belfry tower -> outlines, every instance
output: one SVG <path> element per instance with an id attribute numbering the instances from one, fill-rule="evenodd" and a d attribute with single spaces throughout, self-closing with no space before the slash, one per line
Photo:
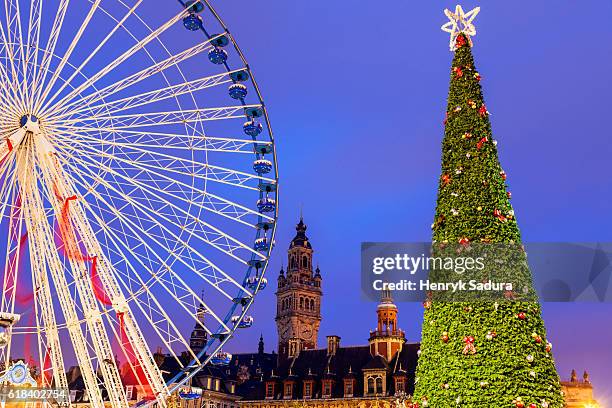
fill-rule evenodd
<path id="1" fill-rule="evenodd" d="M 321 286 L 322 280 L 318 266 L 313 272 L 313 265 L 312 261 L 313 249 L 305 233 L 307 228 L 303 221 L 302 216 L 296 227 L 296 235 L 291 242 L 288 251 L 288 265 L 286 275 L 282 267 L 278 278 L 277 303 L 277 312 L 276 319 L 279 343 L 278 350 L 280 359 L 294 356 L 304 349 L 313 349 L 317 347 L 317 339 L 321 316 L 321 299 L 322 295 Z"/>
<path id="2" fill-rule="evenodd" d="M 370 351 L 373 356 L 380 355 L 389 361 L 399 352 L 401 351 L 403 346 L 406 341 L 404 332 L 397 327 L 398 309 L 391 296 L 390 291 L 387 290 L 382 293 L 381 303 L 377 306 L 377 315 L 378 321 L 376 330 L 370 332 L 369 344 L 370 346 Z"/>

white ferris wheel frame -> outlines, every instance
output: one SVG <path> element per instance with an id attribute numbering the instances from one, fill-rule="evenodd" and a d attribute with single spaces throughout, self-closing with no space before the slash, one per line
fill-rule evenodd
<path id="1" fill-rule="evenodd" d="M 151 388 L 157 404 L 165 407 L 165 398 L 190 379 L 223 347 L 243 320 L 258 291 L 264 286 L 264 274 L 274 241 L 278 211 L 278 174 L 274 141 L 267 110 L 246 58 L 208 0 L 199 0 L 223 29 L 221 34 L 211 35 L 200 25 L 205 40 L 174 54 L 160 42 L 158 37 L 190 14 L 184 1 L 179 0 L 179 12 L 153 30 L 136 13 L 145 0 L 137 0 L 129 7 L 120 0 L 127 10 L 120 20 L 103 9 L 100 0 L 88 0 L 91 6 L 62 56 L 55 53 L 71 0 L 59 0 L 46 45 L 41 44 L 42 0 L 31 0 L 26 27 L 18 0 L 4 0 L 5 15 L 0 28 L 0 45 L 3 56 L 0 65 L 0 134 L 0 172 L 15 169 L 0 185 L 0 196 L 18 198 L 20 208 L 16 221 L 8 197 L 0 208 L 0 220 L 9 219 L 9 231 L 27 231 L 32 281 L 38 284 L 33 293 L 37 330 L 27 329 L 38 336 L 38 358 L 49 358 L 55 386 L 68 388 L 59 331 L 68 331 L 92 404 L 104 404 L 98 378 L 98 370 L 113 407 L 129 406 L 117 366 L 101 357 L 113 355 L 109 336 L 120 337 L 113 323 L 120 322 L 137 364 Z M 189 346 L 159 300 L 146 289 L 154 284 L 173 294 L 167 277 L 156 272 L 105 221 L 99 209 L 115 207 L 86 180 L 96 178 L 92 166 L 142 191 L 148 185 L 94 159 L 94 153 L 187 189 L 194 187 L 166 173 L 251 191 L 261 199 L 271 194 L 276 205 L 270 215 L 205 190 L 206 201 L 194 204 L 178 194 L 147 192 L 157 201 L 188 218 L 195 218 L 184 206 L 197 206 L 199 212 L 208 212 L 256 230 L 255 240 L 264 235 L 270 244 L 265 251 L 255 249 L 212 224 L 198 218 L 202 233 L 185 232 L 246 266 L 242 283 L 199 251 L 192 249 L 207 266 L 200 270 L 176 254 L 173 260 L 232 300 L 233 306 L 223 315 L 216 313 L 170 265 L 165 274 L 189 293 L 174 299 L 186 314 L 193 313 L 193 299 L 199 299 L 218 326 L 215 331 L 200 323 L 209 337 L 206 345 L 167 385 L 131 309 L 135 307 L 146 317 L 148 307 L 166 318 L 167 334 L 150 317 L 146 321 L 161 338 L 176 337 L 165 345 L 175 358 L 173 342 Z M 193 133 L 149 132 L 149 126 L 195 124 L 244 117 L 248 109 L 257 109 L 265 125 L 267 140 L 217 136 L 196 137 Z M 209 108 L 181 109 L 177 98 L 221 85 L 236 83 L 231 75 L 246 71 L 257 102 Z M 174 157 L 164 152 L 164 147 L 210 152 L 228 152 L 272 158 L 272 177 Z M 226 72 L 188 80 L 178 66 L 184 61 L 215 48 L 212 42 L 222 37 L 228 39 L 242 66 L 234 70 L 225 62 Z M 130 18 L 137 18 L 150 32 L 142 39 L 132 35 L 136 43 L 88 78 L 85 67 Z M 69 61 L 95 14 L 104 12 L 116 25 L 78 66 Z M 14 312 L 21 246 L 8 236 L 1 312 Z M 95 257 L 67 257 L 72 276 L 67 276 L 54 243 L 54 229 L 48 221 L 51 216 L 60 217 L 69 207 L 70 227 L 63 226 L 64 249 L 73 255 L 84 250 Z M 139 51 L 149 56 L 153 64 L 99 89 L 96 84 Z M 133 283 L 115 271 L 112 261 L 108 260 L 97 236 L 102 233 L 114 247 L 123 249 L 138 265 L 125 259 Z M 186 247 L 189 243 L 163 223 L 172 221 L 126 195 L 125 201 L 145 214 L 148 221 Z M 107 101 L 112 96 L 158 74 L 165 78 L 165 87 Z M 150 163 L 131 160 L 91 147 L 97 144 L 138 155 L 148 154 L 172 165 L 160 170 Z M 113 307 L 102 308 L 91 285 L 76 276 L 88 276 L 90 263 L 94 262 L 104 293 L 108 296 Z M 160 112 L 124 113 L 134 109 L 174 98 L 180 109 Z M 136 221 L 116 210 L 113 215 L 135 236 L 141 230 Z M 146 45 L 158 41 L 169 55 L 161 62 L 151 56 Z M 184 81 L 171 84 L 164 71 L 176 66 Z M 123 193 L 114 182 L 98 177 L 99 185 L 116 194 Z M 167 262 L 151 246 L 146 249 L 161 265 Z M 64 322 L 58 324 L 53 298 L 60 304 Z M 147 306 L 131 300 L 144 293 L 149 299 Z M 154 147 L 145 141 L 152 135 L 165 143 Z M 69 200 L 84 191 L 93 201 Z M 141 288 L 126 298 L 123 290 L 137 284 Z M 0 355 L 7 362 L 12 348 L 10 342 Z M 102 131 L 117 135 L 112 140 L 95 137 Z M 93 156 L 81 155 L 62 156 L 59 152 L 90 152 Z M 235 254 L 241 250 L 251 254 L 248 261 Z M 233 285 L 234 294 L 221 288 L 225 282 Z M 148 271 L 149 280 L 143 278 L 138 269 Z M 194 140 L 188 148 L 181 144 L 185 139 Z M 188 170 L 195 165 L 201 167 L 199 174 Z M 150 245 L 164 245 L 154 236 Z M 63 140 L 52 135 L 79 136 Z M 81 305 L 75 305 L 74 293 L 78 293 Z M 249 288 L 246 284 L 248 278 L 256 278 Z M 68 68 L 71 72 L 67 78 L 62 73 Z M 258 220 L 255 225 L 247 219 L 254 217 Z M 7 118 L 23 119 L 20 124 Z M 86 326 L 87 339 L 80 326 Z M 10 268 L 11 257 L 17 262 Z M 83 82 L 72 85 L 75 78 Z M 94 366 L 91 354 L 98 360 Z"/>

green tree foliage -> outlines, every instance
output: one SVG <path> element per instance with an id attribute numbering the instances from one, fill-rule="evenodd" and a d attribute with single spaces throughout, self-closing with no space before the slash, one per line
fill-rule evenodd
<path id="1" fill-rule="evenodd" d="M 516 407 L 561 408 L 564 404 L 556 371 L 538 302 L 511 300 L 512 294 L 495 301 L 446 302 L 433 300 L 425 303 L 421 350 L 416 376 L 415 404 L 435 408 L 480 407 L 507 408 Z M 510 194 L 507 189 L 506 176 L 499 163 L 496 144 L 492 136 L 489 114 L 483 99 L 479 73 L 475 67 L 469 38 L 460 33 L 452 65 L 444 138 L 442 145 L 442 167 L 433 232 L 434 243 L 467 246 L 483 243 L 520 245 L 521 237 L 510 201 Z M 521 277 L 526 269 L 528 277 L 522 282 L 531 287 L 530 273 L 525 265 Z"/>

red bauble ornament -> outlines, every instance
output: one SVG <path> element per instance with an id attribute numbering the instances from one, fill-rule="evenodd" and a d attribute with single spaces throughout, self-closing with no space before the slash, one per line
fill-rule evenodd
<path id="1" fill-rule="evenodd" d="M 533 403 L 529 405 L 529 408 L 537 408 L 537 405 L 534 403 Z"/>
<path id="2" fill-rule="evenodd" d="M 451 180 L 451 177 L 447 174 L 443 174 L 442 177 L 442 181 L 444 185 L 446 185 L 450 184 Z"/>
<path id="3" fill-rule="evenodd" d="M 500 175 L 504 181 L 506 180 L 507 176 L 505 172 L 504 171 L 500 171 Z"/>
<path id="4" fill-rule="evenodd" d="M 447 332 L 443 332 L 441 338 L 441 339 L 444 343 L 448 343 L 449 339 L 450 339 L 448 334 Z"/>
<path id="5" fill-rule="evenodd" d="M 520 401 L 516 401 L 515 406 L 518 408 L 524 408 L 524 406 L 525 406 L 523 402 L 519 400 Z"/>
<path id="6" fill-rule="evenodd" d="M 469 245 L 470 241 L 469 238 L 465 237 L 463 237 L 459 239 L 458 243 L 464 246 L 465 246 Z"/>
<path id="7" fill-rule="evenodd" d="M 519 312 L 517 315 L 517 317 L 521 320 L 525 320 L 526 318 L 526 314 L 523 312 Z"/>
<path id="8" fill-rule="evenodd" d="M 477 72 L 475 73 L 474 74 L 474 78 L 479 82 L 480 82 L 482 78 L 480 74 Z"/>
<path id="9" fill-rule="evenodd" d="M 509 190 L 507 193 L 507 194 L 508 199 L 511 199 L 512 198 L 512 194 Z"/>
<path id="10" fill-rule="evenodd" d="M 479 114 L 482 116 L 484 116 L 488 114 L 489 113 L 488 110 L 487 110 L 485 105 L 483 104 L 479 109 Z"/>
<path id="11" fill-rule="evenodd" d="M 462 67 L 455 67 L 454 66 L 453 71 L 458 79 L 459 78 L 463 76 L 463 72 L 461 68 Z"/>

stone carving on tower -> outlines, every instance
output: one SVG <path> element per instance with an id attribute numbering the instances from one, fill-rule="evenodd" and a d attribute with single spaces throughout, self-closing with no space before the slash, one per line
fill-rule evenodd
<path id="1" fill-rule="evenodd" d="M 291 242 L 288 252 L 288 261 L 286 274 L 282 267 L 278 278 L 277 301 L 277 312 L 276 319 L 279 343 L 278 344 L 279 356 L 281 360 L 288 357 L 290 340 L 293 345 L 297 341 L 299 350 L 313 349 L 317 347 L 317 339 L 321 316 L 321 299 L 322 295 L 321 286 L 322 279 L 318 266 L 313 272 L 313 249 L 306 235 L 306 227 L 301 216 L 296 228 L 296 235 Z"/>

